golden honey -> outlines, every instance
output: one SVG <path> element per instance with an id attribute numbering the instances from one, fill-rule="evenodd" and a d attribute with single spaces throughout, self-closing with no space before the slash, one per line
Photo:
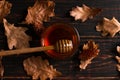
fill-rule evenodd
<path id="1" fill-rule="evenodd" d="M 59 23 L 55 23 L 57 24 L 54 24 L 48 27 L 45 31 L 44 33 L 43 31 L 42 37 L 42 41 L 41 39 L 42 45 L 42 46 L 46 46 L 53 45 L 57 42 L 56 41 L 64 39 L 69 40 L 71 40 L 73 45 L 73 50 L 69 52 L 65 53 L 58 53 L 57 51 L 53 50 L 51 50 L 45 51 L 46 54 L 53 58 L 58 59 L 65 59 L 70 57 L 73 56 L 77 49 L 79 45 L 80 41 L 80 37 L 78 32 L 75 28 L 68 24 Z"/>

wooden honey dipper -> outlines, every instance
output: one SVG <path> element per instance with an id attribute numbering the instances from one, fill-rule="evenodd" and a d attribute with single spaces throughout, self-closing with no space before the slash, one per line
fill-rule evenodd
<path id="1" fill-rule="evenodd" d="M 42 47 L 28 48 L 18 49 L 14 50 L 2 51 L 0 52 L 0 56 L 6 56 L 10 55 L 21 54 L 30 53 L 43 51 L 50 50 L 55 50 L 59 53 L 63 53 L 62 54 L 72 51 L 73 47 L 72 41 L 70 40 L 64 39 L 62 40 L 58 40 L 55 45 L 48 46 Z"/>

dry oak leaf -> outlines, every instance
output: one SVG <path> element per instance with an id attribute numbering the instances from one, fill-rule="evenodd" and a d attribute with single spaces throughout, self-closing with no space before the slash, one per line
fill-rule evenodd
<path id="1" fill-rule="evenodd" d="M 2 22 L 3 18 L 7 16 L 10 12 L 12 5 L 12 4 L 5 0 L 0 0 L 0 22 Z"/>
<path id="2" fill-rule="evenodd" d="M 33 24 L 36 30 L 37 28 L 38 30 L 44 27 L 42 26 L 43 22 L 46 22 L 50 20 L 50 16 L 51 17 L 55 16 L 54 10 L 55 4 L 53 1 L 45 0 L 36 0 L 36 1 L 33 7 L 29 7 L 28 9 L 28 13 L 26 17 L 26 19 L 25 19 L 27 24 Z"/>
<path id="3" fill-rule="evenodd" d="M 11 49 L 16 48 L 16 49 L 29 47 L 29 42 L 31 39 L 32 38 L 25 33 L 25 31 L 28 29 L 24 27 L 15 27 L 14 24 L 12 24 L 8 23 L 6 19 L 3 19 L 4 26 L 5 30 L 5 34 L 7 37 L 7 41 L 9 49 Z"/>
<path id="4" fill-rule="evenodd" d="M 120 46 L 117 46 L 117 51 L 119 54 L 120 56 Z"/>
<path id="5" fill-rule="evenodd" d="M 2 57 L 0 55 L 0 77 L 3 76 L 4 72 L 4 66 L 2 64 Z"/>
<path id="6" fill-rule="evenodd" d="M 25 60 L 24 60 L 23 64 L 24 68 L 28 75 L 32 76 L 32 79 L 35 80 L 40 79 L 41 80 L 45 80 L 49 78 L 51 80 L 55 77 L 58 76 L 62 75 L 61 74 L 60 72 L 53 68 L 53 66 L 49 64 L 48 60 L 44 60 L 39 56 L 35 57 L 33 56 L 29 58 Z"/>
<path id="7" fill-rule="evenodd" d="M 120 46 L 117 46 L 117 51 L 119 54 L 119 56 L 115 56 L 116 60 L 117 58 L 118 64 L 116 65 L 118 70 L 119 72 L 120 70 L 120 56 L 119 58 L 120 54 Z"/>
<path id="8" fill-rule="evenodd" d="M 116 60 L 117 58 L 118 64 L 116 65 L 117 67 L 118 71 L 120 71 L 120 57 L 119 56 L 115 56 Z"/>
<path id="9" fill-rule="evenodd" d="M 79 64 L 80 69 L 86 69 L 87 65 L 90 64 L 92 59 L 93 59 L 99 54 L 100 50 L 98 48 L 98 44 L 95 44 L 95 42 L 91 40 L 89 40 L 88 43 L 83 45 L 83 50 L 80 54 L 79 56 L 80 62 L 80 66 Z"/>
<path id="10" fill-rule="evenodd" d="M 120 24 L 116 18 L 114 16 L 111 20 L 106 18 L 103 18 L 103 22 L 102 23 L 97 25 L 96 28 L 97 31 L 102 32 L 102 36 L 107 36 L 108 34 L 112 37 L 114 37 L 116 33 L 120 31 Z"/>
<path id="11" fill-rule="evenodd" d="M 76 6 L 76 8 L 73 8 L 71 12 L 70 10 L 70 15 L 76 19 L 74 20 L 81 20 L 83 22 L 87 20 L 88 18 L 91 19 L 95 16 L 100 12 L 101 12 L 101 9 L 97 8 L 89 7 L 83 4 L 83 6 L 82 7 Z"/>

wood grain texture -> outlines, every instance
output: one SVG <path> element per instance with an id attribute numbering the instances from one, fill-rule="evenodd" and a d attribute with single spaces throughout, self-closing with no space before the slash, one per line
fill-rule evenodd
<path id="1" fill-rule="evenodd" d="M 70 24 L 76 28 L 79 32 L 81 41 L 79 45 L 80 45 L 79 50 L 81 50 L 82 45 L 91 39 L 98 43 L 100 47 L 100 53 L 92 62 L 92 64 L 88 65 L 87 69 L 85 70 L 81 70 L 79 69 L 79 65 L 80 63 L 78 58 L 79 52 L 78 50 L 75 55 L 71 58 L 66 60 L 60 61 L 49 58 L 47 55 L 42 52 L 35 54 L 23 55 L 11 56 L 3 57 L 3 64 L 5 68 L 5 72 L 3 77 L 1 77 L 1 79 L 10 80 L 29 80 L 32 78 L 31 77 L 27 75 L 23 68 L 23 60 L 31 56 L 41 56 L 44 58 L 49 60 L 50 62 L 55 68 L 63 73 L 63 75 L 59 77 L 56 77 L 55 80 L 99 80 L 97 79 L 104 80 L 119 80 L 120 78 L 120 73 L 117 71 L 116 66 L 117 62 L 114 57 L 116 54 L 117 56 L 116 46 L 119 45 L 120 45 L 120 34 L 116 34 L 115 37 L 112 38 L 108 36 L 109 37 L 101 37 L 101 34 L 95 30 L 95 27 L 98 23 L 100 21 L 104 18 L 102 17 L 110 18 L 110 20 L 113 16 L 116 17 L 120 22 L 120 0 L 54 0 L 56 4 L 55 8 L 55 12 L 56 16 L 54 17 L 48 22 L 43 25 L 48 26 L 54 23 L 61 22 L 69 23 Z M 27 10 L 28 6 L 32 6 L 33 5 L 35 0 L 7 0 L 10 1 L 13 5 L 13 7 L 11 11 L 11 14 L 8 15 L 7 18 L 10 23 L 14 23 L 18 26 L 21 21 L 23 21 L 27 13 Z M 96 16 L 91 20 L 89 19 L 83 23 L 80 21 L 74 21 L 74 20 L 71 16 L 70 18 L 69 12 L 72 8 L 78 5 L 78 6 L 82 6 L 82 4 L 86 4 L 88 6 L 100 8 L 102 9 L 102 12 Z M 24 26 L 29 28 L 28 34 L 33 37 L 33 39 L 30 43 L 32 47 L 40 46 L 39 45 L 39 38 L 35 33 L 32 27 L 33 26 L 28 26 L 24 25 Z M 8 49 L 7 44 L 6 37 L 4 34 L 4 29 L 2 23 L 0 26 L 0 49 Z"/>

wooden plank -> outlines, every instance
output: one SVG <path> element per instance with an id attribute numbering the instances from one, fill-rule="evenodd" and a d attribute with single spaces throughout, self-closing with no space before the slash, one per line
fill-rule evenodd
<path id="1" fill-rule="evenodd" d="M 69 23 L 70 24 L 77 29 L 80 35 L 80 37 L 81 41 L 79 45 L 80 45 L 79 49 L 72 58 L 61 61 L 52 59 L 42 52 L 35 54 L 23 55 L 11 56 L 3 57 L 3 64 L 5 68 L 5 72 L 3 77 L 0 78 L 3 79 L 12 79 L 18 80 L 16 79 L 28 80 L 32 78 L 25 73 L 27 72 L 25 72 L 22 64 L 23 60 L 29 57 L 34 56 L 41 56 L 44 58 L 48 59 L 50 62 L 55 68 L 63 73 L 63 75 L 59 77 L 56 77 L 55 80 L 86 80 L 90 79 L 91 80 L 98 79 L 111 80 L 115 80 L 120 78 L 119 72 L 116 70 L 116 66 L 117 62 L 114 58 L 115 55 L 117 55 L 116 46 L 119 45 L 120 45 L 120 35 L 118 34 L 114 35 L 116 36 L 112 38 L 108 36 L 109 37 L 101 37 L 101 33 L 100 33 L 95 30 L 95 26 L 104 18 L 102 17 L 106 17 L 111 19 L 113 16 L 117 18 L 120 22 L 120 0 L 68 0 L 55 0 L 56 6 L 55 5 L 55 10 L 56 16 L 52 18 L 51 19 L 49 22 L 45 23 L 46 27 L 50 25 L 51 24 L 59 22 Z M 92 63 L 93 64 L 88 65 L 87 69 L 85 70 L 80 70 L 79 67 L 80 62 L 79 61 L 78 56 L 84 43 L 91 39 L 95 41 L 95 42 L 99 44 L 101 52 L 100 50 L 100 55 L 93 60 Z M 92 7 L 102 8 L 104 10 L 99 14 L 92 20 L 88 19 L 86 22 L 82 23 L 81 21 L 74 21 L 74 19 L 69 15 L 69 11 L 74 7 L 78 5 L 78 6 L 82 6 L 82 4 L 85 4 Z M 24 19 L 27 13 L 27 10 L 28 6 L 32 6 L 33 5 L 35 0 L 7 0 L 14 4 L 11 12 L 12 13 L 8 15 L 7 18 L 10 23 L 15 23 L 15 25 L 19 25 L 18 23 L 22 22 Z M 7 43 L 6 38 L 4 34 L 4 29 L 2 24 L 1 23 L 0 30 L 0 49 L 8 49 L 7 47 Z M 30 43 L 32 47 L 38 46 L 41 44 L 38 44 L 39 40 L 38 35 L 36 38 L 36 35 L 32 28 L 31 27 L 33 26 L 30 26 L 28 33 L 35 38 L 34 39 L 34 40 L 30 42 Z"/>

